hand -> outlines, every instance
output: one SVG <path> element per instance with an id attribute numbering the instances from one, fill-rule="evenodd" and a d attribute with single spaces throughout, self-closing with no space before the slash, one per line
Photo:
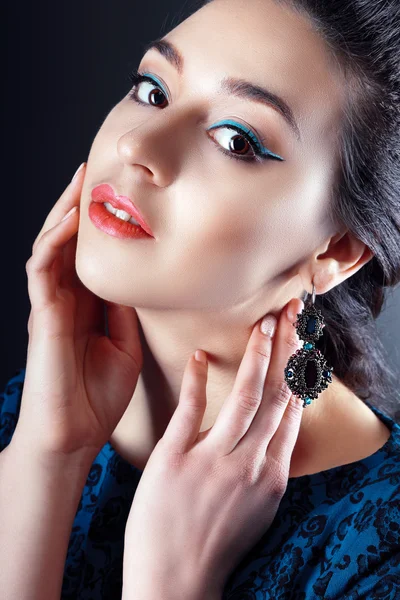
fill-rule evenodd
<path id="1" fill-rule="evenodd" d="M 33 245 L 32 254 L 26 264 L 31 311 L 28 323 L 29 338 L 26 371 L 19 418 L 13 438 L 46 457 L 88 453 L 94 458 L 109 438 L 131 400 L 142 365 L 142 357 L 136 312 L 133 308 L 107 303 L 109 332 L 110 338 L 105 335 L 104 301 L 88 290 L 81 282 L 76 274 L 75 263 L 80 197 L 86 169 L 84 165 L 53 207 Z M 74 207 L 78 209 L 64 221 L 60 219 Z"/>
<path id="2" fill-rule="evenodd" d="M 126 526 L 123 564 L 124 598 L 169 598 L 179 589 L 181 598 L 189 599 L 221 597 L 227 579 L 234 569 L 271 525 L 287 486 L 291 457 L 298 435 L 303 409 L 302 400 L 292 395 L 284 379 L 284 369 L 289 358 L 301 345 L 294 327 L 287 317 L 286 307 L 281 313 L 274 341 L 260 332 L 258 321 L 249 339 L 232 391 L 224 403 L 212 428 L 199 433 L 207 402 L 206 394 L 207 366 L 190 357 L 185 370 L 178 405 L 163 436 L 158 442 L 147 463 L 136 491 Z M 293 313 L 299 313 L 305 305 L 300 299 L 291 299 Z"/>

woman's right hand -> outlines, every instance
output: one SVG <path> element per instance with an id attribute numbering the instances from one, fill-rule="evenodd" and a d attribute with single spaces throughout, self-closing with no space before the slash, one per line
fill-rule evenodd
<path id="1" fill-rule="evenodd" d="M 87 453 L 94 458 L 110 437 L 132 398 L 143 363 L 137 316 L 134 308 L 105 302 L 86 288 L 76 274 L 75 263 L 80 197 L 86 169 L 85 163 L 51 210 L 40 233 L 34 243 L 31 256 L 26 264 L 31 311 L 28 323 L 29 339 L 25 377 L 19 418 L 13 437 L 14 444 L 21 443 L 30 450 L 51 457 Z M 104 302 L 107 306 L 109 337 L 105 335 Z M 75 205 L 79 208 L 65 220 L 61 220 Z"/>

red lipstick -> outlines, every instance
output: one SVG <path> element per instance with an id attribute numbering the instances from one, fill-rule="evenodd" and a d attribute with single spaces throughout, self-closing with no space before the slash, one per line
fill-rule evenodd
<path id="1" fill-rule="evenodd" d="M 110 235 L 121 238 L 154 237 L 153 233 L 136 206 L 133 203 L 128 196 L 116 195 L 112 187 L 107 184 L 101 184 L 92 189 L 91 194 L 92 201 L 89 206 L 89 216 L 95 225 Z M 105 202 L 109 203 L 116 209 L 124 210 L 134 218 L 140 225 L 133 224 L 128 221 L 124 221 L 111 213 L 107 209 L 104 205 Z"/>

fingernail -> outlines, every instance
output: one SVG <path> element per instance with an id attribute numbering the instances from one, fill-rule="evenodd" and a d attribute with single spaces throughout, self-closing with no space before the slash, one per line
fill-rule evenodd
<path id="1" fill-rule="evenodd" d="M 78 207 L 76 206 L 74 206 L 61 220 L 60 222 L 64 221 L 66 219 L 70 216 L 76 211 Z"/>
<path id="2" fill-rule="evenodd" d="M 195 360 L 204 364 L 207 364 L 207 359 L 205 354 L 204 351 L 200 350 L 196 350 L 195 355 Z"/>
<path id="3" fill-rule="evenodd" d="M 301 312 L 303 310 L 304 306 L 304 302 L 300 299 L 293 299 L 288 303 L 287 308 L 287 314 L 288 320 L 292 323 L 294 323 L 297 319 L 297 314 Z M 298 310 L 297 311 L 296 307 L 300 301 L 300 309 Z"/>
<path id="4" fill-rule="evenodd" d="M 276 318 L 272 315 L 266 315 L 261 322 L 260 329 L 262 333 L 271 337 L 272 338 L 275 332 L 276 326 Z"/>
<path id="5" fill-rule="evenodd" d="M 83 162 L 78 168 L 75 173 L 71 181 L 72 181 L 76 178 L 77 174 L 78 174 L 85 164 L 85 162 Z"/>

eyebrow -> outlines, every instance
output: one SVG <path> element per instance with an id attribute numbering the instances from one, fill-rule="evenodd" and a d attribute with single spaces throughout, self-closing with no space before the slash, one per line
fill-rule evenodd
<path id="1" fill-rule="evenodd" d="M 292 110 L 288 104 L 278 95 L 272 92 L 267 89 L 242 79 L 226 77 L 221 82 L 221 89 L 227 93 L 256 102 L 271 106 L 279 112 L 284 118 L 296 136 L 297 140 L 301 141 L 300 131 Z M 154 49 L 158 51 L 177 70 L 180 75 L 183 73 L 184 61 L 182 54 L 171 42 L 164 38 L 159 38 L 144 45 L 143 54 L 146 54 L 149 50 Z"/>

